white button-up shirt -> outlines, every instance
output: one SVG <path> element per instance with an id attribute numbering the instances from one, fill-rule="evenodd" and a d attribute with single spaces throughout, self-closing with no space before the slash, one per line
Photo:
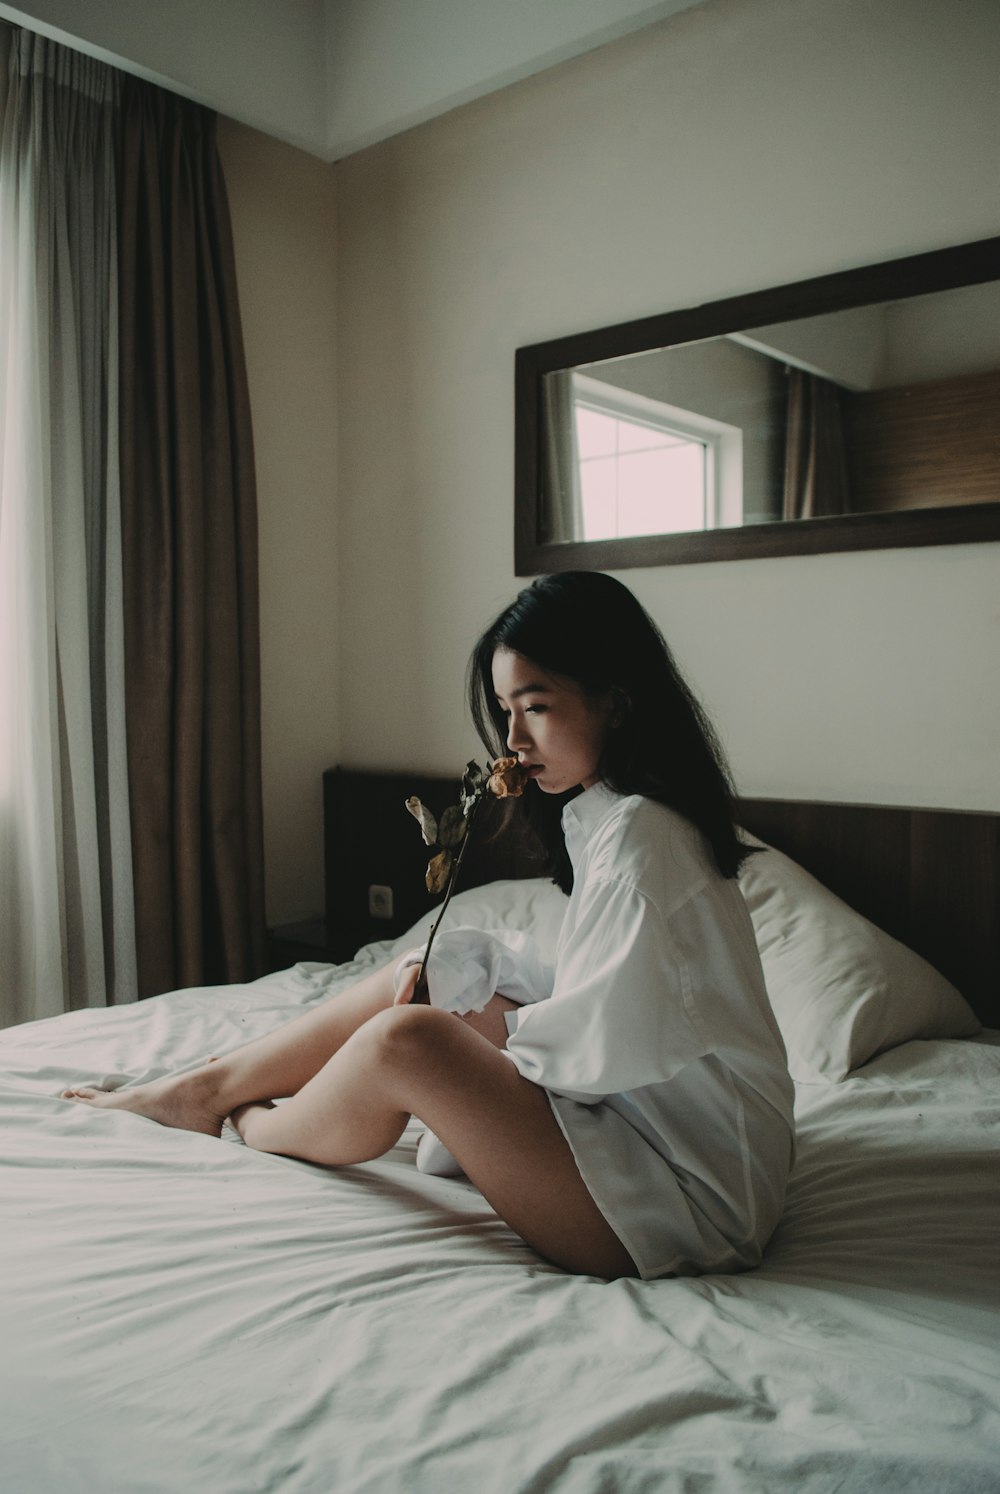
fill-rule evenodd
<path id="1" fill-rule="evenodd" d="M 551 991 L 532 992 L 540 1000 L 511 1014 L 507 1053 L 523 1075 L 545 1088 L 585 1183 L 644 1277 L 739 1270 L 756 1265 L 781 1213 L 793 1146 L 792 1089 L 780 1036 L 767 998 L 753 928 L 736 881 L 721 877 L 703 835 L 678 813 L 641 796 L 618 796 L 600 783 L 574 799 L 564 810 L 563 827 L 575 878 L 559 941 Z"/>

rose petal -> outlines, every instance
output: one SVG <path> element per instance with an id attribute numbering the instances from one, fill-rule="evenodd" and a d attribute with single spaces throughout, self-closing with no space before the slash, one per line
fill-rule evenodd
<path id="1" fill-rule="evenodd" d="M 522 794 L 528 780 L 526 772 L 520 765 L 515 757 L 503 757 L 495 760 L 492 766 L 492 772 L 488 782 L 488 789 L 496 798 L 518 797 Z"/>

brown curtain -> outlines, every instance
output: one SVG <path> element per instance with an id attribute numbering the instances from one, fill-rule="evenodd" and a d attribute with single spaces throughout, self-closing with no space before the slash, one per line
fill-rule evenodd
<path id="1" fill-rule="evenodd" d="M 850 512 L 848 472 L 838 389 L 831 381 L 790 367 L 788 373 L 783 519 L 787 520 L 839 515 Z"/>
<path id="2" fill-rule="evenodd" d="M 263 892 L 256 499 L 251 429 L 229 217 L 212 113 L 137 79 L 123 78 L 120 172 L 120 446 L 125 596 L 126 709 L 140 996 L 184 986 L 248 980 L 262 972 Z"/>

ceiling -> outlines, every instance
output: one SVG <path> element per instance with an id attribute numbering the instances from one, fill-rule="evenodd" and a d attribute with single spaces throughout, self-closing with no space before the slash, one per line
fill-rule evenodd
<path id="1" fill-rule="evenodd" d="M 335 160 L 465 103 L 686 9 L 701 0 L 439 0 L 156 0 L 125 4 L 120 0 L 22 0 L 17 4 L 0 3 L 0 17 L 41 32 L 158 83 L 327 160 Z"/>

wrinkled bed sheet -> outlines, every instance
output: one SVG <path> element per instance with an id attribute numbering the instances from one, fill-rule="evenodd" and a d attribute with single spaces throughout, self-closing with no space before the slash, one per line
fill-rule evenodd
<path id="1" fill-rule="evenodd" d="M 15 1494 L 175 1494 L 322 1493 L 670 1494 L 995 1493 L 1000 1489 L 1000 1034 L 972 1041 L 907 1043 L 840 1084 L 799 1088 L 800 1147 L 785 1219 L 760 1269 L 750 1274 L 646 1283 L 574 1278 L 540 1260 L 501 1223 L 469 1183 L 423 1176 L 414 1169 L 416 1127 L 379 1163 L 333 1170 L 251 1152 L 228 1130 L 221 1141 L 58 1100 L 66 1083 L 146 1078 L 197 1062 L 266 1031 L 357 975 L 378 953 L 371 948 L 348 967 L 306 966 L 245 986 L 179 992 L 131 1007 L 77 1013 L 0 1033 L 0 1487 Z"/>

